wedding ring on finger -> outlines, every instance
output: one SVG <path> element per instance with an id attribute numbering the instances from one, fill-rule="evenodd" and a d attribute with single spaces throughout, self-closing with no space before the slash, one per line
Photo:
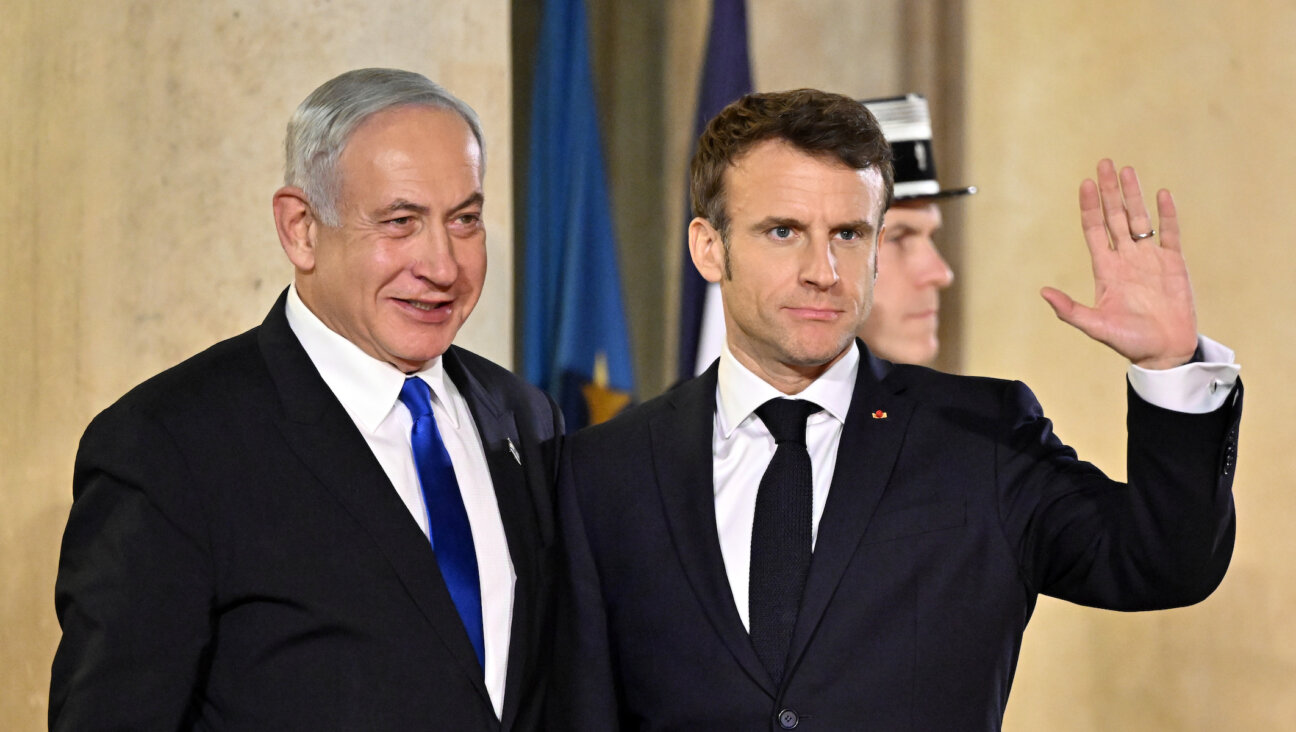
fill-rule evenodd
<path id="1" fill-rule="evenodd" d="M 1131 233 L 1131 240 L 1137 241 L 1153 237 L 1156 233 L 1156 229 L 1152 229 L 1145 233 L 1141 234 L 1137 234 Z"/>

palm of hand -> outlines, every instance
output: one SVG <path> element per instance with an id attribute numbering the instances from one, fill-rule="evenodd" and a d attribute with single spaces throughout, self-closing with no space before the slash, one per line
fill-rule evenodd
<path id="1" fill-rule="evenodd" d="M 1092 260 L 1095 283 L 1094 306 L 1084 306 L 1055 288 L 1044 288 L 1041 293 L 1060 319 L 1119 352 L 1137 366 L 1155 369 L 1171 368 L 1189 361 L 1196 347 L 1197 338 L 1194 302 L 1190 281 L 1180 247 L 1177 218 L 1173 200 L 1168 191 L 1160 191 L 1157 197 L 1159 240 L 1147 237 L 1135 238 L 1131 233 L 1144 234 L 1152 230 L 1135 173 L 1130 167 L 1121 171 L 1124 197 L 1111 161 L 1105 160 L 1099 164 L 1097 185 L 1087 179 L 1080 188 L 1081 222 Z"/>

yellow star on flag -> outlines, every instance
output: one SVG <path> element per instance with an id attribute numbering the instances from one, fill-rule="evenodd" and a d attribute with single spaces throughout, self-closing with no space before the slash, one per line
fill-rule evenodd
<path id="1" fill-rule="evenodd" d="M 600 351 L 596 354 L 591 381 L 582 386 L 582 393 L 586 402 L 591 425 L 601 423 L 613 417 L 630 403 L 630 393 L 609 388 L 609 373 L 605 351 Z"/>

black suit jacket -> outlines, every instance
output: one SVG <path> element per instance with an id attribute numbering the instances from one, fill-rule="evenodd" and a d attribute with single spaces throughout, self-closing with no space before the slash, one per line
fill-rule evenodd
<path id="1" fill-rule="evenodd" d="M 517 578 L 502 721 L 495 718 L 475 654 L 442 579 L 432 550 L 356 427 L 320 376 L 287 324 L 282 296 L 260 327 L 224 342 L 143 383 L 97 417 L 84 434 L 75 464 L 74 498 L 60 558 L 55 600 L 63 634 L 53 665 L 49 724 L 56 729 L 208 730 L 528 730 L 540 727 L 552 638 L 553 484 L 562 419 L 550 399 L 493 363 L 453 346 L 443 357 L 447 373 L 465 397 L 481 436 Z"/>
<path id="2" fill-rule="evenodd" d="M 1222 578 L 1231 554 L 1234 531 L 1231 480 L 1242 388 L 1213 414 L 1185 415 L 1153 407 L 1131 393 L 1129 403 L 1128 485 L 1110 480 L 1057 439 L 1030 391 L 1019 383 L 948 375 L 920 367 L 897 366 L 872 358 L 861 343 L 862 359 L 782 683 L 777 687 L 761 664 L 740 619 L 723 564 L 714 509 L 711 456 L 716 368 L 607 424 L 568 438 L 559 480 L 559 510 L 567 556 L 567 591 L 562 592 L 554 709 L 561 728 L 597 730 L 778 730 L 999 730 L 1026 622 L 1040 592 L 1086 605 L 1124 610 L 1156 609 L 1193 603 L 1208 595 Z"/>

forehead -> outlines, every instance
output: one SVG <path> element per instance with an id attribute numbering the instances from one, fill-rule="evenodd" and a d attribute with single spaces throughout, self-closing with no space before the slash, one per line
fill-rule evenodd
<path id="1" fill-rule="evenodd" d="M 882 176 L 876 168 L 856 169 L 845 164 L 829 153 L 809 153 L 781 139 L 761 141 L 735 160 L 723 173 L 729 213 L 755 205 L 763 208 L 785 206 L 820 209 L 833 208 L 834 212 L 854 218 L 867 218 L 874 221 L 884 201 Z"/>
<path id="2" fill-rule="evenodd" d="M 402 106 L 381 111 L 369 117 L 353 131 L 339 159 L 339 167 L 345 187 L 347 180 L 354 178 L 429 176 L 443 176 L 449 181 L 467 174 L 480 183 L 481 150 L 468 124 L 456 113 L 450 110 L 423 106 Z"/>

